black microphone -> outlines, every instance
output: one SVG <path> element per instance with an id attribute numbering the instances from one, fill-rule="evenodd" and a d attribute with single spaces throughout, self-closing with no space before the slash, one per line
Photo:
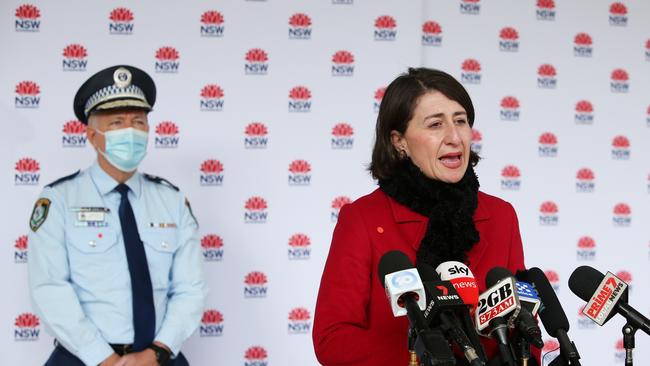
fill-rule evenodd
<path id="1" fill-rule="evenodd" d="M 510 324 L 513 324 L 523 338 L 529 343 L 537 348 L 541 349 L 543 347 L 543 343 L 541 334 L 541 330 L 538 325 L 537 322 L 528 308 L 522 306 L 514 319 Z M 514 278 L 513 274 L 508 270 L 502 267 L 495 267 L 486 276 L 486 285 L 494 284 L 506 278 Z"/>
<path id="2" fill-rule="evenodd" d="M 463 329 L 458 317 L 466 317 L 471 320 L 469 316 L 469 305 L 465 304 L 450 281 L 442 281 L 435 269 L 431 265 L 424 263 L 418 263 L 417 268 L 425 285 L 425 291 L 427 295 L 427 306 L 425 313 L 433 324 L 438 324 L 446 336 L 461 349 L 467 360 L 471 366 L 481 366 L 485 365 L 486 357 L 479 340 L 477 345 L 472 343 Z"/>
<path id="3" fill-rule="evenodd" d="M 415 349 L 420 360 L 426 360 L 428 365 L 443 366 L 454 366 L 456 362 L 448 343 L 440 330 L 430 330 L 421 311 L 425 307 L 425 293 L 423 285 L 418 273 L 408 257 L 403 252 L 395 250 L 385 253 L 381 258 L 378 265 L 379 280 L 384 286 L 395 316 L 406 315 L 416 335 Z"/>
<path id="4" fill-rule="evenodd" d="M 547 277 L 541 269 L 534 267 L 524 272 L 522 276 L 524 280 L 533 284 L 538 293 L 543 305 L 540 309 L 539 314 L 542 323 L 548 334 L 557 339 L 560 345 L 560 356 L 564 361 L 566 365 L 576 366 L 580 366 L 579 360 L 580 356 L 574 343 L 569 338 L 567 334 L 570 326 L 566 315 Z"/>
<path id="5" fill-rule="evenodd" d="M 627 304 L 627 284 L 609 272 L 605 275 L 593 268 L 588 266 L 580 266 L 571 275 L 569 281 L 569 287 L 571 291 L 587 303 L 583 311 L 585 315 L 600 325 L 605 324 L 614 314 L 618 313 L 625 317 L 628 323 L 635 328 L 641 330 L 650 336 L 650 320 L 643 315 L 631 306 Z"/>

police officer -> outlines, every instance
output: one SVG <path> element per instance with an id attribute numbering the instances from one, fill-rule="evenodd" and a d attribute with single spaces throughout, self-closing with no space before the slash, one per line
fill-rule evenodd
<path id="1" fill-rule="evenodd" d="M 100 365 L 104 366 L 187 365 L 187 361 L 180 352 L 181 346 L 199 324 L 206 294 L 197 235 L 197 224 L 189 205 L 179 189 L 164 179 L 138 172 L 137 167 L 146 154 L 149 127 L 147 115 L 156 100 L 155 84 L 147 73 L 133 66 L 120 65 L 105 69 L 90 77 L 79 89 L 74 99 L 74 111 L 79 120 L 87 125 L 87 138 L 97 152 L 97 159 L 91 167 L 60 179 L 46 186 L 36 203 L 30 219 L 30 236 L 29 285 L 35 310 L 56 340 L 56 347 L 47 362 L 46 366 Z"/>

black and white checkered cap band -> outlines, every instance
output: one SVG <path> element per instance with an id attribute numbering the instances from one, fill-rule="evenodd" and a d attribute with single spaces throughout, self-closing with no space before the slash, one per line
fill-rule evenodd
<path id="1" fill-rule="evenodd" d="M 99 90 L 89 98 L 84 107 L 84 113 L 87 117 L 90 112 L 97 106 L 106 102 L 121 99 L 133 99 L 141 101 L 148 106 L 149 104 L 146 99 L 144 92 L 138 87 L 132 84 L 124 88 L 120 88 L 114 85 L 108 86 Z"/>

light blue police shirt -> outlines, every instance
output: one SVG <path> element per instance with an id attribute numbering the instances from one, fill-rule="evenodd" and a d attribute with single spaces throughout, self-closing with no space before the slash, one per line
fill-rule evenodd
<path id="1" fill-rule="evenodd" d="M 132 344 L 134 339 L 131 282 L 118 212 L 121 195 L 113 189 L 119 184 L 96 163 L 92 166 L 71 178 L 44 189 L 40 197 L 51 201 L 44 223 L 29 235 L 29 284 L 34 308 L 50 333 L 68 350 L 89 365 L 97 365 L 114 352 L 108 344 Z M 135 216 L 140 236 L 144 244 L 152 283 L 156 316 L 156 340 L 168 346 L 174 354 L 178 354 L 182 344 L 199 325 L 207 292 L 203 277 L 201 256 L 197 231 L 197 223 L 183 195 L 176 188 L 162 180 L 151 179 L 137 172 L 126 183 L 130 189 L 128 196 Z"/>

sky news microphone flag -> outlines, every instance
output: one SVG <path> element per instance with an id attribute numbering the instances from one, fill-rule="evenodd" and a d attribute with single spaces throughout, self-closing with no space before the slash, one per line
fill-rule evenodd
<path id="1" fill-rule="evenodd" d="M 297 3 L 284 0 L 217 2 L 164 2 L 145 0 L 127 4 L 35 1 L 5 1 L 0 4 L 0 36 L 4 51 L 0 63 L 0 98 L 4 127 L 0 136 L 0 154 L 5 172 L 0 182 L 2 209 L 0 285 L 4 292 L 0 345 L 4 364 L 38 364 L 51 351 L 52 339 L 33 310 L 27 291 L 28 220 L 35 199 L 45 185 L 92 163 L 84 126 L 69 105 L 77 89 L 92 74 L 111 65 L 130 64 L 150 74 L 158 86 L 155 108 L 150 114 L 150 150 L 140 170 L 164 177 L 184 189 L 197 217 L 209 294 L 200 327 L 182 349 L 192 365 L 316 365 L 311 336 L 318 285 L 340 207 L 376 186 L 366 172 L 378 109 L 385 85 L 412 65 L 442 69 L 460 80 L 473 98 L 477 122 L 472 146 L 484 159 L 477 167 L 482 190 L 511 202 L 518 213 L 527 267 L 538 267 L 546 272 L 571 325 L 570 334 L 585 365 L 621 365 L 625 355 L 620 332 L 625 319 L 616 316 L 602 329 L 581 313 L 584 302 L 571 293 L 567 284 L 571 272 L 581 264 L 610 270 L 631 286 L 630 301 L 647 317 L 650 294 L 650 234 L 646 226 L 650 215 L 650 83 L 649 2 L 622 0 L 501 0 L 392 1 L 330 0 Z M 634 355 L 638 364 L 650 364 L 650 337 L 638 336 Z M 545 333 L 546 351 L 556 348 L 553 338 Z"/>

